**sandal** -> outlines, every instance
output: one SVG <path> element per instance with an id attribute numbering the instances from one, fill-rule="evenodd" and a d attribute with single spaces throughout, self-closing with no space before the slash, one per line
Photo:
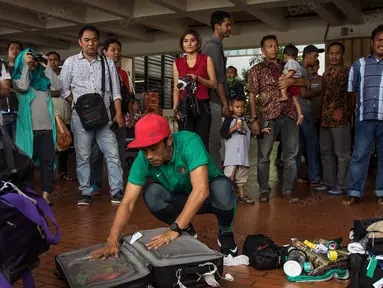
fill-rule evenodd
<path id="1" fill-rule="evenodd" d="M 362 200 L 361 199 L 357 197 L 354 197 L 350 196 L 352 197 L 348 197 L 348 199 L 343 201 L 343 204 L 347 206 L 353 205 L 358 203 Z"/>
<path id="2" fill-rule="evenodd" d="M 328 190 L 327 193 L 333 195 L 341 195 L 345 194 L 345 191 L 339 188 L 335 188 Z"/>
<path id="3" fill-rule="evenodd" d="M 65 181 L 73 181 L 75 180 L 66 173 L 62 173 L 59 175 L 60 179 L 61 179 Z"/>
<path id="4" fill-rule="evenodd" d="M 269 194 L 271 193 L 267 192 L 264 192 L 260 194 L 259 201 L 262 202 L 268 202 L 269 200 Z"/>
<path id="5" fill-rule="evenodd" d="M 308 180 L 302 178 L 298 178 L 296 181 L 296 183 L 302 184 L 307 183 L 308 183 Z"/>
<path id="6" fill-rule="evenodd" d="M 256 202 L 250 198 L 246 195 L 242 196 L 244 197 L 239 197 L 239 201 L 245 203 L 249 204 L 253 204 Z"/>

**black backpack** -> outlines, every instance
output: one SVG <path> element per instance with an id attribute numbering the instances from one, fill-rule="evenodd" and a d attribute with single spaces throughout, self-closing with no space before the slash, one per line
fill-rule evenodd
<path id="1" fill-rule="evenodd" d="M 270 238 L 265 236 L 261 234 L 255 235 L 248 235 L 244 243 L 242 254 L 248 256 L 250 265 L 254 267 L 258 270 L 269 270 L 282 268 L 284 263 L 284 258 L 287 254 L 287 248 L 277 246 Z"/>
<path id="2" fill-rule="evenodd" d="M 22 187 L 26 184 L 32 184 L 29 182 L 33 181 L 34 173 L 34 169 L 35 165 L 31 158 L 25 153 L 17 146 L 3 129 L 0 125 L 0 181 L 11 182 L 17 186 Z"/>

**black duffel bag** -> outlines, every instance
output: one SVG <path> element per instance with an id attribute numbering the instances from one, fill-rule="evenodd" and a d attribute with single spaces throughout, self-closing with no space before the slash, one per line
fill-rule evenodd
<path id="1" fill-rule="evenodd" d="M 248 235 L 244 243 L 242 254 L 249 257 L 249 264 L 254 267 L 258 270 L 268 270 L 279 269 L 283 267 L 284 262 L 284 258 L 287 254 L 287 248 L 277 246 L 270 238 L 265 236 L 261 234 L 255 235 Z"/>
<path id="2" fill-rule="evenodd" d="M 109 118 L 107 110 L 104 102 L 105 90 L 106 83 L 105 82 L 105 65 L 109 67 L 105 56 L 101 56 L 102 73 L 102 96 L 98 93 L 91 93 L 85 94 L 79 97 L 76 102 L 74 106 L 75 109 L 78 114 L 83 127 L 87 131 L 89 131 L 97 129 L 109 123 Z M 108 72 L 110 81 L 110 85 L 112 85 L 111 80 L 110 70 L 108 68 Z M 109 103 L 112 107 L 113 102 Z"/>

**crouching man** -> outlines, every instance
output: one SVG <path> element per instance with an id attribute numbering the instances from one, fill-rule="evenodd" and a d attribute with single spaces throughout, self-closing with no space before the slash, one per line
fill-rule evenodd
<path id="1" fill-rule="evenodd" d="M 149 114 L 137 122 L 135 129 L 135 140 L 129 144 L 129 148 L 139 148 L 140 151 L 131 168 L 125 194 L 122 202 L 118 209 L 107 244 L 101 249 L 91 254 L 93 260 L 102 257 L 106 258 L 112 255 L 117 256 L 119 252 L 119 239 L 124 228 L 127 224 L 142 189 L 145 203 L 153 215 L 161 221 L 169 225 L 169 231 L 153 238 L 151 242 L 145 245 L 150 249 L 157 249 L 179 237 L 182 231 L 186 232 L 193 236 L 197 235 L 191 223 L 193 217 L 197 214 L 211 213 L 216 215 L 219 227 L 218 242 L 222 254 L 235 256 L 239 253 L 231 230 L 236 208 L 236 199 L 231 181 L 223 173 L 216 168 L 201 139 L 197 134 L 187 131 L 183 131 L 172 134 L 167 122 L 163 117 L 153 114 Z M 144 187 L 148 177 L 152 177 L 153 182 Z"/>

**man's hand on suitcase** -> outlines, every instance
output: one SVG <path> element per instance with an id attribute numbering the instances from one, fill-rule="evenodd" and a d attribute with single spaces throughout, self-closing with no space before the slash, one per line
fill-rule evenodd
<path id="1" fill-rule="evenodd" d="M 117 241 L 108 241 L 103 248 L 100 249 L 95 251 L 90 254 L 91 258 L 90 261 L 93 261 L 102 257 L 104 260 L 108 258 L 109 256 L 114 255 L 115 258 L 118 258 L 119 252 L 119 245 Z"/>
<path id="2" fill-rule="evenodd" d="M 166 244 L 168 244 L 172 241 L 179 237 L 179 233 L 174 231 L 169 230 L 169 231 L 161 235 L 154 237 L 150 243 L 146 244 L 146 246 L 149 250 L 154 249 L 152 250 L 157 249 L 161 247 Z"/>

